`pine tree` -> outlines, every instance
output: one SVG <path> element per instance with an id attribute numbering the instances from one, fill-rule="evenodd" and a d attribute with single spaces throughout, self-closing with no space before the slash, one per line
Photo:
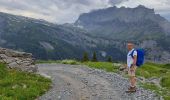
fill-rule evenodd
<path id="1" fill-rule="evenodd" d="M 109 56 L 107 61 L 110 62 L 112 62 L 112 58 L 113 57 Z"/>
<path id="2" fill-rule="evenodd" d="M 93 52 L 93 56 L 92 60 L 93 62 L 97 62 L 97 57 L 96 52 Z"/>
<path id="3" fill-rule="evenodd" d="M 82 61 L 84 62 L 89 61 L 88 53 L 86 52 L 84 52 Z"/>

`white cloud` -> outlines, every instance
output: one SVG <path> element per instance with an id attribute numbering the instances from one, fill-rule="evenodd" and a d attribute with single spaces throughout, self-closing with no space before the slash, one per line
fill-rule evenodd
<path id="1" fill-rule="evenodd" d="M 19 15 L 28 16 L 26 17 L 31 17 L 39 19 L 43 19 L 54 23 L 64 23 L 69 22 L 67 23 L 73 22 L 76 20 L 81 13 L 85 13 L 90 11 L 94 9 L 106 8 L 113 5 L 130 7 L 134 7 L 140 4 L 143 5 L 145 5 L 147 7 L 156 9 L 156 12 L 161 14 L 164 16 L 168 17 L 170 14 L 170 1 L 166 0 L 0 0 L 0 12 L 5 12 L 14 14 Z"/>
<path id="2" fill-rule="evenodd" d="M 115 3 L 119 3 L 123 0 L 0 0 L 0 11 L 14 14 L 26 16 L 35 18 L 40 19 L 44 19 L 54 23 L 59 23 L 74 22 L 78 17 L 81 13 L 89 12 L 90 11 L 94 9 L 105 8 L 111 6 L 111 1 L 113 5 Z"/>

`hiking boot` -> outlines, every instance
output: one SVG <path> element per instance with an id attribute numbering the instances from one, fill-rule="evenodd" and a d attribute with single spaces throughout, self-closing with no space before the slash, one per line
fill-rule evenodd
<path id="1" fill-rule="evenodd" d="M 129 91 L 132 87 L 131 86 L 128 88 Z"/>
<path id="2" fill-rule="evenodd" d="M 136 92 L 136 87 L 131 87 L 128 89 L 129 90 L 125 92 L 130 93 Z"/>
<path id="3" fill-rule="evenodd" d="M 131 86 L 127 89 L 130 90 L 134 88 L 136 89 L 136 85 L 135 87 L 131 87 Z"/>

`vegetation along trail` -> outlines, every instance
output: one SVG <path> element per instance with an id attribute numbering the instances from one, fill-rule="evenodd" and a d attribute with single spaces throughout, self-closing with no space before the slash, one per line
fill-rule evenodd
<path id="1" fill-rule="evenodd" d="M 129 87 L 128 80 L 117 74 L 113 73 L 109 73 L 101 70 L 89 68 L 83 65 L 74 65 L 54 64 L 38 64 L 39 73 L 46 76 L 51 77 L 51 78 L 53 82 L 52 88 L 44 95 L 38 98 L 38 100 L 157 100 L 161 99 L 158 96 L 151 92 L 142 88 L 138 88 L 136 93 L 125 93 L 125 90 Z"/>

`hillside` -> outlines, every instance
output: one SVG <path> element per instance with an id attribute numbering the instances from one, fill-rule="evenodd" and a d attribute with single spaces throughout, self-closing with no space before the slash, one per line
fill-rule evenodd
<path id="1" fill-rule="evenodd" d="M 73 34 L 72 33 L 70 30 L 63 30 L 61 26 L 52 24 L 47 22 L 33 19 L 23 17 L 19 16 L 15 16 L 3 13 L 0 13 L 0 22 L 1 26 L 0 31 L 1 40 L 0 44 L 1 46 L 6 48 L 17 49 L 21 51 L 31 52 L 37 58 L 48 59 L 46 58 L 61 58 L 61 55 L 66 54 L 68 54 L 67 57 L 75 55 L 76 57 L 76 53 L 74 53 L 74 50 L 78 50 L 78 48 L 72 46 L 72 43 L 69 43 L 64 40 L 72 39 L 73 36 L 76 40 L 76 38 L 80 38 L 77 35 Z M 65 58 L 64 55 L 63 58 Z M 69 51 L 71 52 L 66 52 Z M 64 44 L 64 48 L 63 46 Z"/>
<path id="2" fill-rule="evenodd" d="M 88 52 L 99 51 L 99 56 L 100 60 L 105 58 L 101 56 L 101 52 L 103 51 L 103 46 L 110 44 L 106 40 L 101 38 L 99 39 L 95 38 L 91 36 L 84 30 L 77 28 L 72 25 L 68 24 L 60 25 L 49 23 L 45 21 L 19 16 L 12 15 L 4 13 L 0 13 L 0 45 L 1 47 L 13 49 L 21 51 L 29 52 L 33 54 L 35 58 L 42 59 L 64 59 L 69 58 L 80 59 L 82 56 L 83 52 Z M 116 49 L 112 51 L 118 52 L 118 55 L 122 54 L 120 50 Z M 114 59 L 121 59 L 121 56 L 116 56 L 115 55 Z M 115 48 L 113 47 L 108 47 L 112 49 L 107 49 L 106 52 Z M 100 47 L 97 46 L 100 45 Z"/>

